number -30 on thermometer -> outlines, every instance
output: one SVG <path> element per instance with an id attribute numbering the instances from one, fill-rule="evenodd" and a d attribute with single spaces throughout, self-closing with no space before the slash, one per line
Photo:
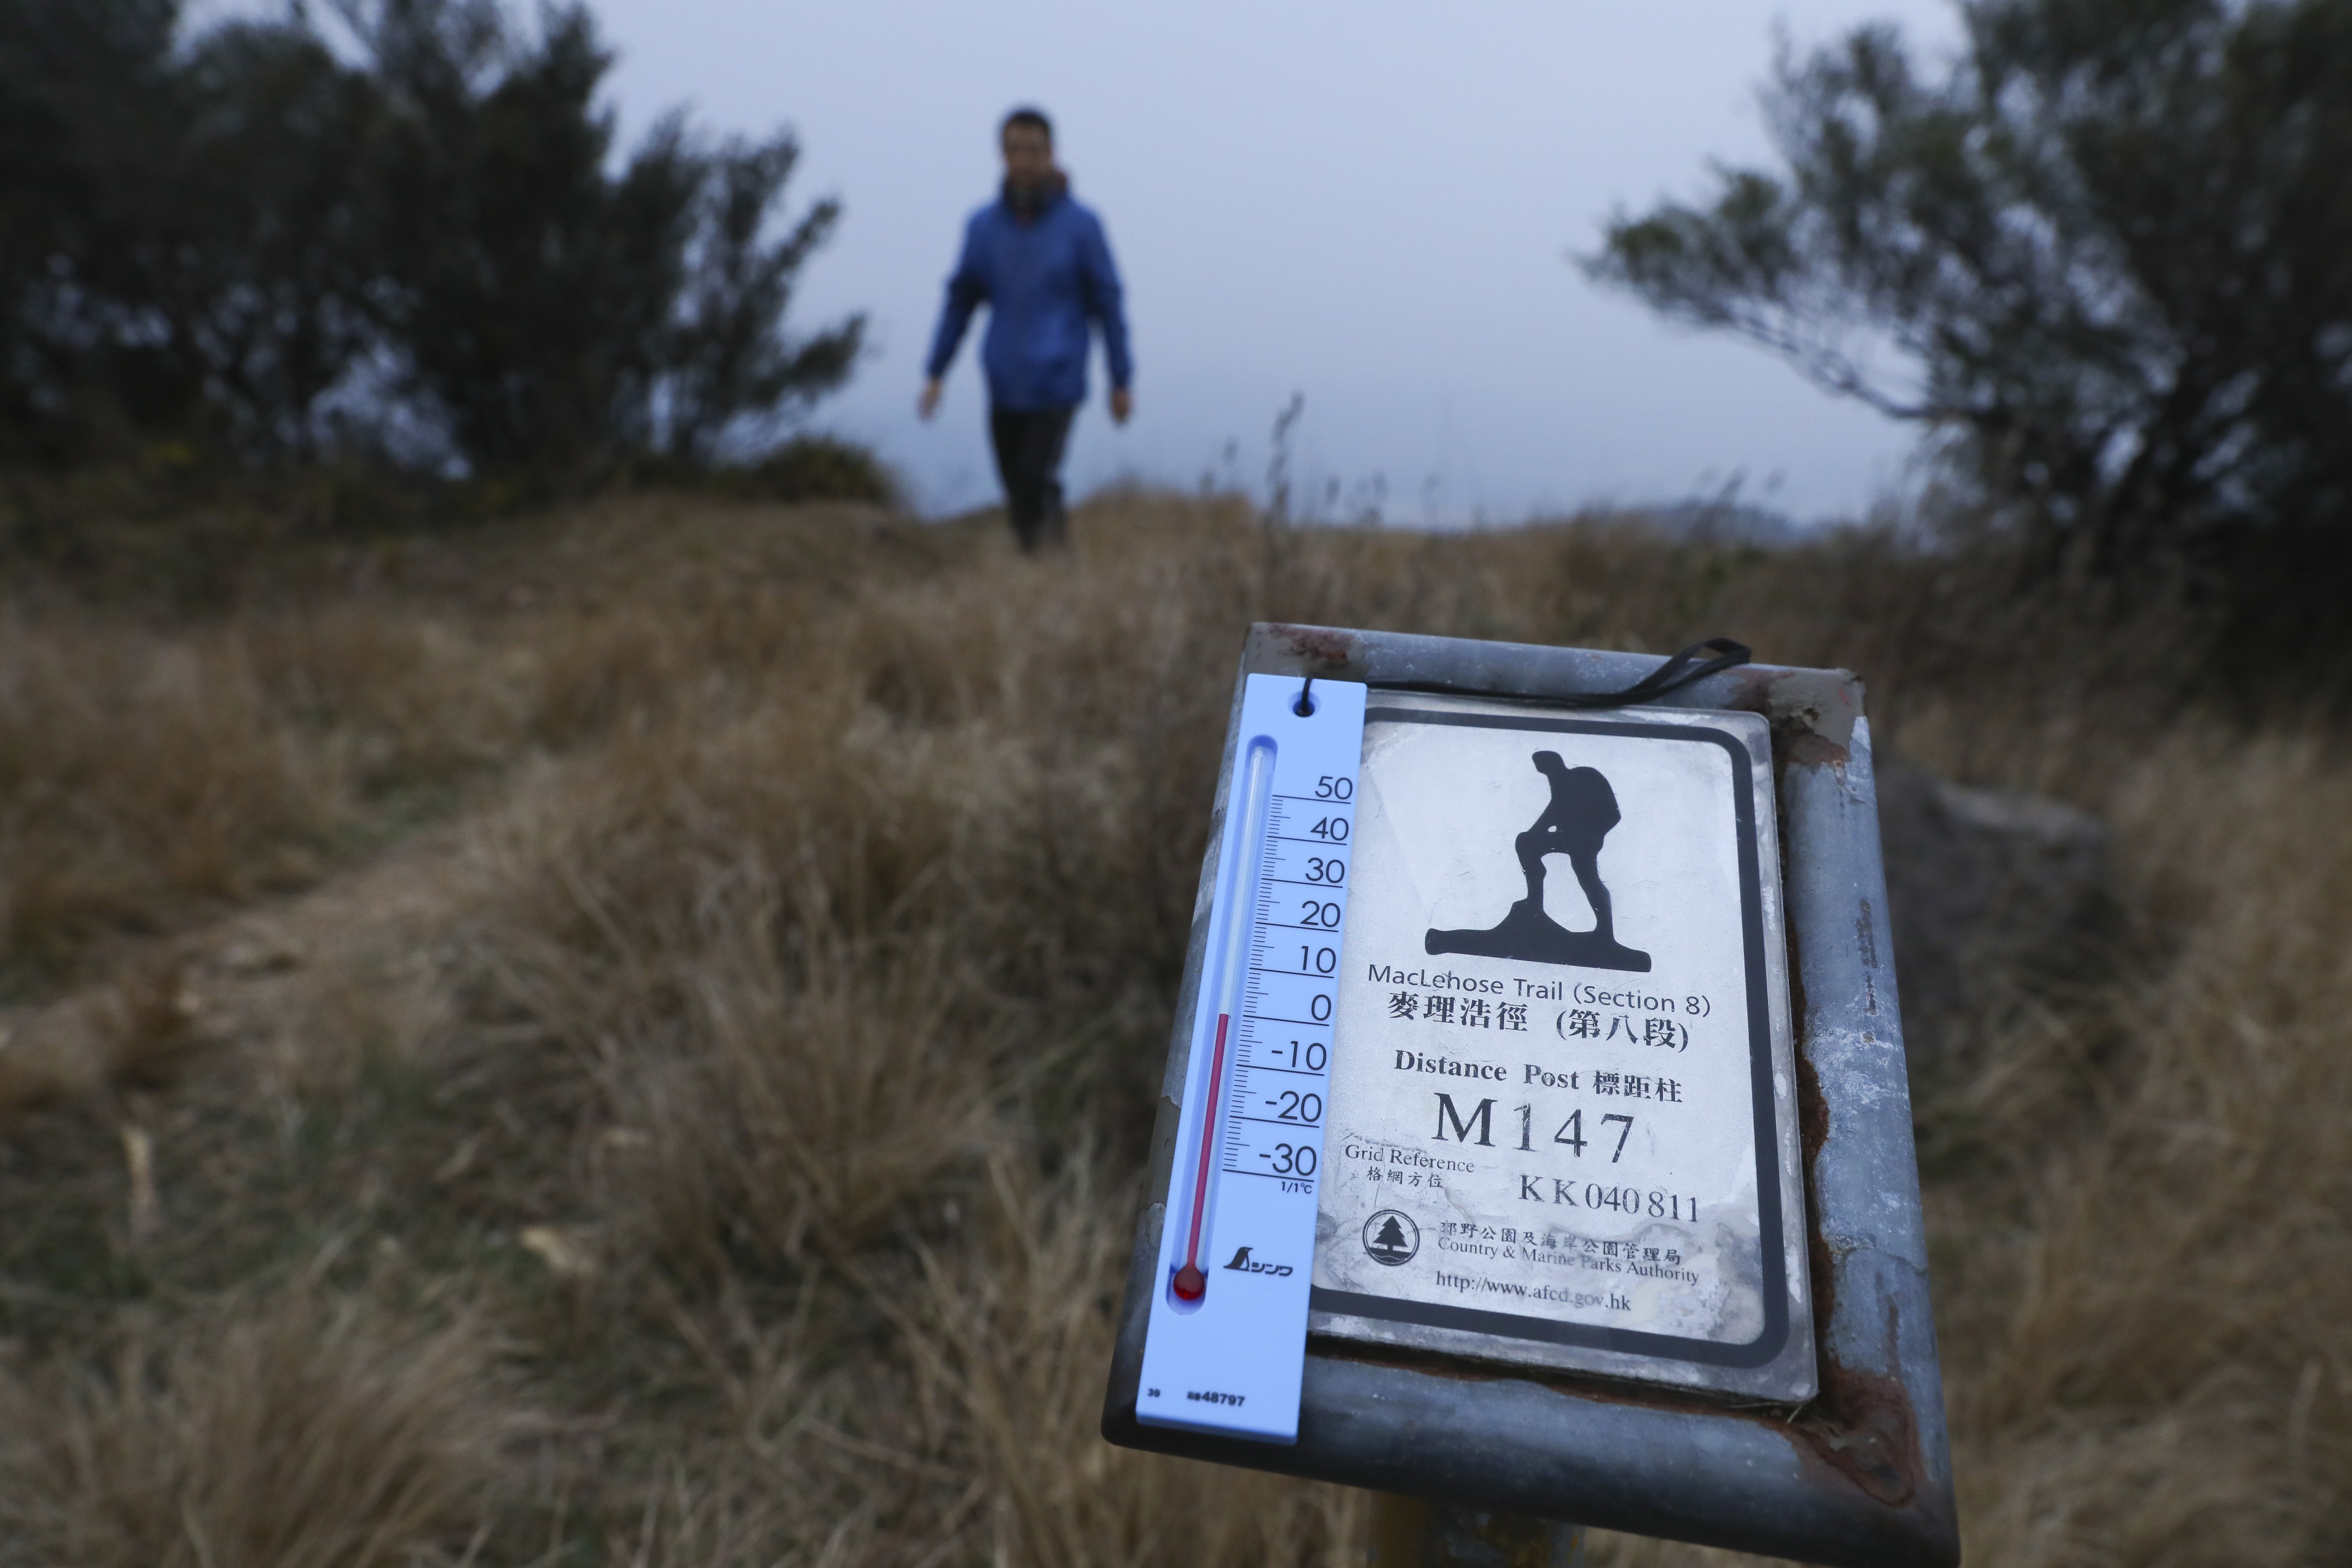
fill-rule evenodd
<path id="1" fill-rule="evenodd" d="M 1246 679 L 1169 1191 L 1136 1414 L 1142 1422 L 1283 1443 L 1296 1442 L 1340 952 L 1366 700 L 1363 684 L 1251 674 Z"/>

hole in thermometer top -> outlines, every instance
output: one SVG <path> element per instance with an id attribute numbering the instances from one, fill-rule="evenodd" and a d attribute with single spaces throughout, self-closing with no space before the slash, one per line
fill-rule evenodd
<path id="1" fill-rule="evenodd" d="M 1361 684 L 1251 675 L 1243 694 L 1169 1189 L 1139 1414 L 1141 1420 L 1286 1442 L 1295 1440 L 1349 877 L 1366 691 Z"/>

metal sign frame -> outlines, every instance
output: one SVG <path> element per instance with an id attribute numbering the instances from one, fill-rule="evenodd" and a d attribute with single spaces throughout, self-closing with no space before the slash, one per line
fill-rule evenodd
<path id="1" fill-rule="evenodd" d="M 1959 1561 L 1958 1534 L 1927 1279 L 1927 1255 L 1862 682 L 1845 671 L 1749 665 L 1707 678 L 1648 705 L 1760 712 L 1770 721 L 1780 826 L 1820 1394 L 1801 1406 L 1734 1403 L 1668 1388 L 1309 1338 L 1297 1444 L 1282 1447 L 1140 1425 L 1134 1413 L 1190 1034 L 1181 1021 L 1171 1043 L 1103 1415 L 1103 1436 L 1120 1446 L 1848 1568 L 1948 1568 Z M 1540 699 L 1622 690 L 1664 662 L 1649 656 L 1264 623 L 1251 628 L 1240 672 L 1364 681 L 1370 688 Z M 1234 763 L 1229 737 L 1177 1016 L 1189 1022 L 1202 965 L 1208 910 Z"/>

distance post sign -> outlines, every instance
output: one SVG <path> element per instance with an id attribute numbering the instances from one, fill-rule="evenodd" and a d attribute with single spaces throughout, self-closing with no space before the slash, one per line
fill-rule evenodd
<path id="1" fill-rule="evenodd" d="M 1757 715 L 1637 708 L 1588 715 L 1497 701 L 1381 692 L 1367 712 L 1352 837 L 1351 899 L 1339 978 L 1308 1329 L 1321 1335 L 1797 1402 L 1816 1391 L 1768 725 Z"/>
<path id="2" fill-rule="evenodd" d="M 1757 664 L 1723 638 L 1665 658 L 1312 626 L 1257 625 L 1244 645 L 1106 1390 L 1102 1432 L 1113 1444 L 1432 1500 L 1427 1542 L 1538 1538 L 1549 1520 L 1847 1568 L 1955 1568 L 1958 1539 L 1863 683 L 1849 672 Z"/>

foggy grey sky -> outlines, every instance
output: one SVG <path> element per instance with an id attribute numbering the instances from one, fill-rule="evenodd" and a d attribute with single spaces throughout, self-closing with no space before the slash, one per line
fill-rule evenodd
<path id="1" fill-rule="evenodd" d="M 1754 92 L 1769 68 L 1776 20 L 1801 47 L 1880 16 L 1941 52 L 1958 34 L 1947 0 L 1675 0 L 1605 5 L 1591 0 L 1290 0 L 1080 5 L 1072 0 L 872 0 L 824 6 L 758 0 L 595 0 L 620 61 L 613 82 L 630 138 L 674 105 L 713 132 L 796 128 L 805 153 L 792 201 L 837 194 L 847 210 L 835 239 L 808 268 L 793 317 L 804 328 L 852 309 L 869 312 L 873 349 L 848 391 L 822 405 L 813 423 L 873 444 L 909 476 L 927 510 L 992 500 L 973 332 L 958 362 L 939 422 L 924 427 L 911 411 L 923 356 L 962 220 L 994 187 L 993 125 L 1013 103 L 1035 102 L 1052 113 L 1076 195 L 1102 214 L 1127 283 L 1139 371 L 1135 423 L 1116 431 L 1102 410 L 1099 353 L 1068 471 L 1080 490 L 1126 474 L 1189 486 L 1208 472 L 1262 485 L 1272 419 L 1294 390 L 1307 397 L 1296 450 L 1304 480 L 1361 489 L 1381 475 L 1393 521 L 1510 519 L 1591 500 L 1665 500 L 1712 490 L 1744 471 L 1748 494 L 1805 517 L 1854 511 L 1900 476 L 1912 435 L 1858 405 L 1829 398 L 1761 351 L 1664 325 L 1630 300 L 1595 288 L 1565 258 L 1591 248 L 1610 208 L 1701 191 L 1707 159 L 1756 160 L 1766 149 Z"/>

